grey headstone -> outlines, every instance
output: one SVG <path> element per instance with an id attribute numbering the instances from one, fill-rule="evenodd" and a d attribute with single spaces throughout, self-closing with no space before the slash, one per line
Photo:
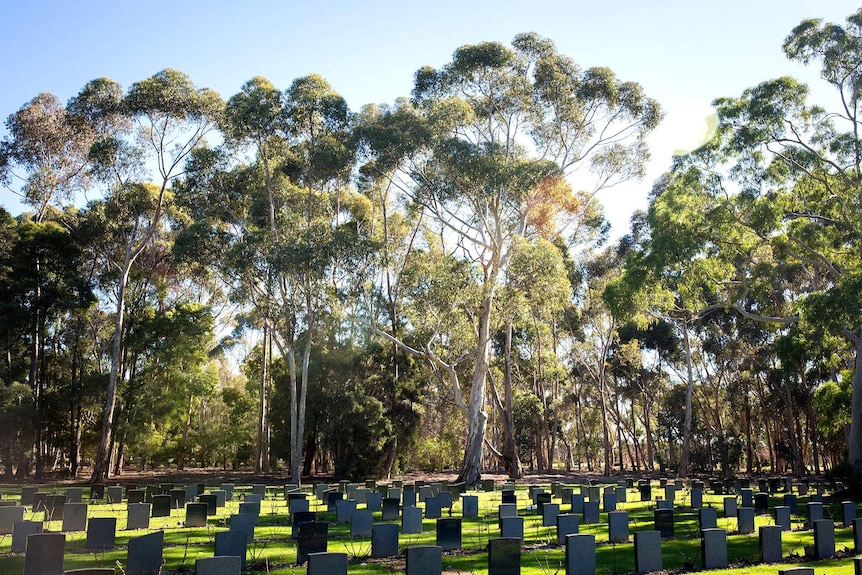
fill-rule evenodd
<path id="1" fill-rule="evenodd" d="M 414 506 L 409 506 L 402 509 L 402 532 L 406 534 L 417 534 L 422 533 L 422 528 L 423 524 L 422 519 L 422 509 Z"/>
<path id="2" fill-rule="evenodd" d="M 737 529 L 739 534 L 749 534 L 754 533 L 755 527 L 755 513 L 753 508 L 749 507 L 740 507 L 737 511 Z"/>
<path id="3" fill-rule="evenodd" d="M 214 490 L 210 493 L 215 496 L 216 500 L 216 508 L 222 508 L 226 506 L 227 495 L 224 490 Z"/>
<path id="4" fill-rule="evenodd" d="M 627 502 L 627 490 L 624 486 L 615 488 L 615 492 L 617 503 L 623 503 Z"/>
<path id="5" fill-rule="evenodd" d="M 168 494 L 171 498 L 171 509 L 181 509 L 185 507 L 186 501 L 186 492 L 184 488 L 179 489 L 172 489 Z"/>
<path id="6" fill-rule="evenodd" d="M 382 511 L 382 515 L 381 517 L 383 521 L 398 521 L 400 518 L 400 498 L 390 498 L 388 497 L 383 499 Z"/>
<path id="7" fill-rule="evenodd" d="M 511 490 L 504 489 L 501 494 L 501 503 L 506 504 L 517 504 L 517 496 L 514 491 L 509 491 Z"/>
<path id="8" fill-rule="evenodd" d="M 196 559 L 195 566 L 195 575 L 240 575 L 242 567 L 242 561 L 240 557 L 236 556 L 217 556 L 213 557 L 201 558 Z"/>
<path id="9" fill-rule="evenodd" d="M 338 500 L 336 503 L 336 521 L 339 523 L 348 523 L 352 514 L 356 509 L 356 501 L 352 500 Z"/>
<path id="10" fill-rule="evenodd" d="M 852 526 L 852 530 L 854 545 L 854 551 L 858 553 L 862 552 L 862 518 L 858 518 L 853 520 Z"/>
<path id="11" fill-rule="evenodd" d="M 26 546 L 23 575 L 63 575 L 63 563 L 65 543 L 65 533 L 42 533 L 29 535 L 26 541 Z"/>
<path id="12" fill-rule="evenodd" d="M 741 507 L 753 507 L 754 501 L 754 494 L 753 489 L 749 488 L 740 489 L 742 501 Z"/>
<path id="13" fill-rule="evenodd" d="M 242 532 L 246 533 L 247 538 L 247 542 L 251 543 L 254 538 L 254 532 L 257 521 L 257 517 L 252 514 L 240 514 L 231 514 L 229 524 L 230 530 Z"/>
<path id="14" fill-rule="evenodd" d="M 350 530 L 351 537 L 359 537 L 366 538 L 372 536 L 373 514 L 370 510 L 364 509 L 358 509 L 352 513 L 351 519 Z"/>
<path id="15" fill-rule="evenodd" d="M 62 521 L 64 517 L 64 512 L 66 501 L 66 495 L 47 495 L 44 502 L 46 520 L 57 521 Z"/>
<path id="16" fill-rule="evenodd" d="M 11 534 L 13 530 L 14 524 L 23 521 L 25 509 L 23 506 L 11 506 L 7 507 L 0 507 L 0 535 L 4 535 Z"/>
<path id="17" fill-rule="evenodd" d="M 238 509 L 240 513 L 245 513 L 254 515 L 258 518 L 260 516 L 261 504 L 257 501 L 245 501 L 240 504 Z"/>
<path id="18" fill-rule="evenodd" d="M 790 508 L 790 514 L 794 515 L 798 514 L 798 500 L 796 495 L 791 493 L 784 494 L 784 505 Z"/>
<path id="19" fill-rule="evenodd" d="M 665 498 L 667 501 L 674 502 L 676 495 L 676 486 L 673 484 L 667 484 L 664 489 L 665 493 Z"/>
<path id="20" fill-rule="evenodd" d="M 129 530 L 142 529 L 148 529 L 149 525 L 151 510 L 151 503 L 129 503 L 127 506 L 127 524 L 126 528 Z"/>
<path id="21" fill-rule="evenodd" d="M 12 532 L 12 538 L 11 551 L 14 553 L 23 553 L 26 549 L 26 539 L 30 535 L 43 533 L 43 522 L 39 521 L 21 521 L 14 524 Z"/>
<path id="22" fill-rule="evenodd" d="M 582 514 L 584 507 L 584 496 L 579 493 L 573 493 L 570 498 L 570 512 L 574 514 Z"/>
<path id="23" fill-rule="evenodd" d="M 717 528 L 717 509 L 710 507 L 699 509 L 699 528 L 704 529 Z"/>
<path id="24" fill-rule="evenodd" d="M 65 493 L 66 497 L 66 503 L 81 503 L 83 500 L 83 488 L 77 487 L 71 487 L 66 489 Z"/>
<path id="25" fill-rule="evenodd" d="M 703 490 L 700 488 L 691 488 L 691 509 L 701 509 L 703 505 Z"/>
<path id="26" fill-rule="evenodd" d="M 398 526 L 395 524 L 389 523 L 374 525 L 372 529 L 372 545 L 371 556 L 375 558 L 380 558 L 396 556 L 399 554 L 398 545 Z"/>
<path id="27" fill-rule="evenodd" d="M 169 517 L 171 513 L 171 499 L 170 495 L 153 495 L 152 500 L 151 517 Z"/>
<path id="28" fill-rule="evenodd" d="M 654 530 L 634 531 L 635 572 L 639 574 L 662 570 L 661 533 Z"/>
<path id="29" fill-rule="evenodd" d="M 229 530 L 215 533 L 215 541 L 214 556 L 240 556 L 243 570 L 245 568 L 247 549 L 247 534 L 242 531 L 238 531 Z"/>
<path id="30" fill-rule="evenodd" d="M 759 540 L 761 556 L 762 563 L 776 563 L 782 561 L 782 528 L 776 524 L 771 526 L 759 526 Z"/>
<path id="31" fill-rule="evenodd" d="M 545 504 L 550 503 L 552 499 L 552 495 L 543 491 L 536 493 L 534 497 L 535 504 L 539 515 Z"/>
<path id="32" fill-rule="evenodd" d="M 803 567 L 798 567 L 783 568 L 778 570 L 778 575 L 815 575 L 814 568 L 808 567 Z"/>
<path id="33" fill-rule="evenodd" d="M 609 524 L 609 542 L 616 543 L 624 542 L 628 541 L 629 533 L 628 512 L 624 511 L 613 511 L 608 514 Z"/>
<path id="34" fill-rule="evenodd" d="M 835 555 L 835 531 L 833 522 L 827 519 L 814 521 L 814 551 L 816 559 L 823 559 L 831 557 Z"/>
<path id="35" fill-rule="evenodd" d="M 769 501 L 769 494 L 765 492 L 762 492 L 755 494 L 754 499 L 755 500 L 754 507 L 756 513 L 761 514 L 768 513 Z"/>
<path id="36" fill-rule="evenodd" d="M 673 537 L 675 533 L 674 530 L 674 514 L 673 510 L 657 509 L 654 512 L 654 521 L 655 529 L 661 533 L 661 537 L 664 538 Z"/>
<path id="37" fill-rule="evenodd" d="M 83 568 L 79 569 L 65 570 L 63 575 L 115 575 L 115 570 L 112 568 Z"/>
<path id="38" fill-rule="evenodd" d="M 324 552 L 318 553 L 310 553 L 308 556 L 308 562 L 307 575 L 347 575 L 348 567 L 348 557 L 346 553 Z"/>
<path id="39" fill-rule="evenodd" d="M 596 552 L 595 535 L 591 534 L 574 534 L 566 536 L 566 575 L 596 575 Z"/>
<path id="40" fill-rule="evenodd" d="M 723 506 L 724 516 L 728 518 L 737 516 L 737 512 L 738 506 L 736 497 L 724 497 L 723 502 Z"/>
<path id="41" fill-rule="evenodd" d="M 809 529 L 812 529 L 815 521 L 820 520 L 824 518 L 823 511 L 823 506 L 822 502 L 810 501 L 807 504 L 808 511 L 808 515 L 809 519 L 807 524 Z"/>
<path id="42" fill-rule="evenodd" d="M 429 546 L 413 546 L 406 549 L 406 575 L 441 575 L 442 571 L 442 548 L 438 546 Z"/>
<path id="43" fill-rule="evenodd" d="M 461 518 L 441 518 L 437 520 L 437 536 L 436 543 L 445 551 L 461 549 L 462 541 L 462 522 Z"/>
<path id="44" fill-rule="evenodd" d="M 217 497 L 211 493 L 209 494 L 198 495 L 198 501 L 207 505 L 207 515 L 217 515 Z"/>
<path id="45" fill-rule="evenodd" d="M 598 501 L 588 501 L 584 503 L 583 520 L 583 524 L 597 524 L 600 520 L 599 505 Z"/>
<path id="46" fill-rule="evenodd" d="M 436 519 L 442 517 L 442 510 L 440 496 L 429 496 L 425 498 L 425 519 Z"/>
<path id="47" fill-rule="evenodd" d="M 559 504 L 555 503 L 545 503 L 542 508 L 542 525 L 550 527 L 556 525 L 556 518 L 559 514 Z"/>
<path id="48" fill-rule="evenodd" d="M 32 495 L 31 504 L 32 506 L 31 511 L 34 513 L 42 511 L 46 511 L 45 503 L 47 498 L 49 494 L 37 492 Z"/>
<path id="49" fill-rule="evenodd" d="M 156 532 L 138 537 L 131 538 L 128 542 L 127 565 L 125 571 L 125 575 L 157 575 L 161 572 L 163 557 L 164 535 L 164 531 L 156 531 Z"/>
<path id="50" fill-rule="evenodd" d="M 198 502 L 186 504 L 185 525 L 187 527 L 207 527 L 208 504 L 204 502 Z"/>
<path id="51" fill-rule="evenodd" d="M 640 497 L 641 502 L 651 501 L 652 497 L 651 492 L 651 486 L 648 484 L 641 484 L 638 486 Z"/>
<path id="52" fill-rule="evenodd" d="M 853 521 L 857 517 L 855 503 L 852 501 L 844 501 L 841 503 L 842 509 L 842 523 L 843 527 L 847 527 L 851 526 Z"/>
<path id="53" fill-rule="evenodd" d="M 29 506 L 33 504 L 33 499 L 34 495 L 37 491 L 37 488 L 33 487 L 21 487 L 21 497 L 20 504 L 23 506 Z"/>
<path id="54" fill-rule="evenodd" d="M 97 550 L 112 549 L 115 547 L 116 528 L 117 521 L 115 517 L 100 517 L 96 518 L 91 518 L 87 529 L 86 542 L 86 549 L 93 549 Z"/>
<path id="55" fill-rule="evenodd" d="M 417 494 L 415 490 L 408 489 L 404 489 L 402 496 L 402 505 L 404 508 L 409 507 L 416 507 L 417 501 Z"/>
<path id="56" fill-rule="evenodd" d="M 185 491 L 185 503 L 194 502 L 198 496 L 198 492 L 197 485 L 186 485 L 184 489 Z"/>
<path id="57" fill-rule="evenodd" d="M 310 504 L 308 500 L 303 498 L 304 499 L 289 499 L 289 510 L 290 514 L 298 512 L 308 512 L 310 509 Z"/>
<path id="58" fill-rule="evenodd" d="M 366 499 L 366 508 L 372 511 L 382 511 L 382 494 L 378 493 L 368 493 Z"/>
<path id="59" fill-rule="evenodd" d="M 524 519 L 521 517 L 505 517 L 500 519 L 500 525 L 501 537 L 506 538 L 519 538 L 523 540 L 524 534 Z"/>
<path id="60" fill-rule="evenodd" d="M 310 553 L 326 552 L 328 540 L 328 523 L 324 521 L 312 521 L 314 522 L 301 523 L 297 525 L 297 564 L 301 565 L 305 563 Z"/>
<path id="61" fill-rule="evenodd" d="M 785 506 L 778 506 L 774 508 L 775 524 L 783 531 L 791 531 L 791 512 L 789 507 Z"/>
<path id="62" fill-rule="evenodd" d="M 482 480 L 483 491 L 487 492 L 491 492 L 495 490 L 495 480 L 491 479 L 484 479 L 486 480 Z"/>
<path id="63" fill-rule="evenodd" d="M 85 503 L 66 503 L 65 506 L 62 524 L 62 531 L 67 532 L 73 532 L 86 531 L 87 517 L 89 505 Z"/>
<path id="64" fill-rule="evenodd" d="M 225 491 L 226 495 L 226 501 L 232 501 L 235 488 L 235 484 L 231 483 L 222 483 L 220 486 L 221 490 Z"/>
<path id="65" fill-rule="evenodd" d="M 616 510 L 617 504 L 617 498 L 615 493 L 605 493 L 603 496 L 603 508 L 604 512 L 608 513 Z"/>
<path id="66" fill-rule="evenodd" d="M 674 501 L 665 499 L 658 499 L 656 502 L 657 509 L 670 510 L 674 510 Z"/>
<path id="67" fill-rule="evenodd" d="M 296 512 L 291 517 L 291 538 L 298 538 L 298 528 L 300 524 L 313 522 L 317 521 L 316 512 Z"/>
<path id="68" fill-rule="evenodd" d="M 419 502 L 425 502 L 428 497 L 433 497 L 434 493 L 433 489 L 429 486 L 421 486 L 418 491 L 419 495 Z"/>
<path id="69" fill-rule="evenodd" d="M 266 484 L 254 484 L 252 487 L 252 494 L 259 495 L 263 500 L 266 496 Z"/>
<path id="70" fill-rule="evenodd" d="M 464 518 L 477 518 L 479 515 L 479 509 L 478 496 L 470 495 L 466 495 L 462 497 L 462 514 Z"/>
<path id="71" fill-rule="evenodd" d="M 453 495 L 452 491 L 441 491 L 438 496 L 440 498 L 440 502 L 441 508 L 451 509 L 453 505 Z"/>
<path id="72" fill-rule="evenodd" d="M 728 567 L 727 543 L 726 531 L 722 529 L 706 529 L 701 531 L 701 547 L 702 567 L 705 569 L 724 569 Z"/>
<path id="73" fill-rule="evenodd" d="M 517 538 L 490 538 L 488 544 L 488 575 L 520 575 L 521 569 L 521 548 L 522 540 Z"/>

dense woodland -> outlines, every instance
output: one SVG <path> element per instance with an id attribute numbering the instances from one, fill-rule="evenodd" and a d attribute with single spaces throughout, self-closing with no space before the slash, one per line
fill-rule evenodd
<path id="1" fill-rule="evenodd" d="M 662 471 L 681 474 L 790 473 L 862 474 L 862 177 L 862 67 L 862 10 L 839 26 L 811 19 L 794 28 L 783 46 L 788 58 L 817 68 L 836 96 L 833 110 L 810 105 L 807 87 L 790 78 L 768 79 L 737 97 L 717 99 L 715 135 L 703 148 L 673 159 L 661 180 L 643 184 L 650 208 L 633 215 L 629 233 L 611 243 L 597 192 L 643 175 L 647 136 L 663 119 L 660 104 L 607 68 L 583 69 L 537 34 L 518 35 L 509 46 L 491 42 L 459 47 L 445 67 L 418 69 L 411 97 L 354 110 L 317 74 L 297 79 L 282 89 L 257 76 L 226 99 L 170 68 L 124 88 L 108 78 L 93 79 L 65 104 L 53 94 L 41 93 L 8 117 L 0 151 L 0 176 L 33 209 L 16 217 L 0 212 L 0 463 L 7 477 L 35 477 L 60 470 L 99 481 L 133 467 L 213 466 L 283 472 L 292 479 L 322 474 L 358 479 L 415 470 L 459 469 L 459 480 L 475 483 L 484 469 L 501 469 L 516 478 L 528 470 Z"/>

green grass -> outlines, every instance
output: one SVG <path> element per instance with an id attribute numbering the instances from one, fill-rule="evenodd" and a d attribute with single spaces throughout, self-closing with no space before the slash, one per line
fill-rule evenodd
<path id="1" fill-rule="evenodd" d="M 88 517 L 117 517 L 116 549 L 104 552 L 86 551 L 84 533 L 67 533 L 64 569 L 125 565 L 128 539 L 160 529 L 165 529 L 165 573 L 191 571 L 197 558 L 212 556 L 215 533 L 226 528 L 229 515 L 238 512 L 238 496 L 251 490 L 239 488 L 235 493 L 235 498 L 209 519 L 207 528 L 183 528 L 185 510 L 174 510 L 170 517 L 150 519 L 150 530 L 126 531 L 126 504 L 93 503 Z M 279 491 L 262 504 L 260 522 L 255 532 L 255 541 L 248 547 L 248 563 L 254 566 L 249 573 L 267 573 L 262 566 L 268 562 L 270 575 L 292 575 L 305 573 L 305 567 L 296 567 L 296 544 L 290 537 L 290 527 L 286 504 Z M 501 501 L 501 490 L 489 493 L 479 492 L 480 518 L 462 520 L 462 544 L 464 551 L 443 555 L 444 571 L 481 574 L 487 573 L 487 555 L 484 551 L 490 538 L 499 536 L 496 510 Z M 526 487 L 518 487 L 518 512 L 524 519 L 524 545 L 521 559 L 522 573 L 530 575 L 551 575 L 565 573 L 565 551 L 556 542 L 556 528 L 542 526 L 540 516 L 530 511 Z M 310 492 L 311 510 L 330 523 L 328 551 L 346 553 L 350 559 L 349 574 L 354 575 L 390 575 L 404 572 L 403 560 L 398 558 L 382 560 L 370 558 L 371 538 L 352 539 L 348 524 L 335 524 L 335 513 L 328 513 Z M 759 565 L 758 535 L 736 535 L 736 520 L 722 517 L 722 496 L 704 494 L 704 504 L 719 508 L 718 527 L 728 531 L 728 557 L 733 569 L 705 572 L 729 575 L 776 575 L 779 565 Z M 675 517 L 676 537 L 662 542 L 664 569 L 699 568 L 701 558 L 697 512 L 686 507 L 684 491 L 677 494 Z M 807 497 L 798 497 L 800 515 L 792 517 L 793 532 L 783 532 L 782 543 L 786 562 L 780 566 L 809 565 L 819 574 L 852 575 L 854 571 L 852 559 L 804 562 L 804 546 L 813 544 L 813 532 L 803 530 Z M 598 574 L 628 573 L 634 570 L 633 543 L 608 544 L 607 515 L 602 513 L 601 524 L 580 526 L 580 533 L 596 534 Z M 638 498 L 637 490 L 628 490 L 628 503 L 619 503 L 617 509 L 630 512 L 630 531 L 653 529 L 652 514 L 654 502 L 632 501 Z M 23 572 L 23 554 L 11 554 L 11 535 L 0 536 L 0 575 L 17 575 Z M 435 520 L 423 520 L 423 534 L 400 534 L 401 551 L 412 545 L 436 545 Z M 853 549 L 852 529 L 836 527 L 836 550 Z M 0 487 L 3 501 L 20 499 L 20 489 Z M 836 518 L 840 513 L 839 504 L 825 505 L 824 516 Z M 773 523 L 770 515 L 756 516 L 756 527 Z M 61 521 L 46 522 L 46 531 L 61 531 Z M 24 519 L 42 519 L 42 513 L 35 514 L 28 511 Z M 461 503 L 455 502 L 453 516 L 461 516 Z M 782 503 L 780 497 L 772 497 L 770 507 Z M 568 505 L 561 505 L 561 512 L 568 512 Z M 374 520 L 381 520 L 379 511 Z"/>

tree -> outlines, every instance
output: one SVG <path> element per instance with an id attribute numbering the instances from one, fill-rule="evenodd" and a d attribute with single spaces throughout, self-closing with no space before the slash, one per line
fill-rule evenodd
<path id="1" fill-rule="evenodd" d="M 619 81 L 608 68 L 579 69 L 570 59 L 557 53 L 550 41 L 531 33 L 515 37 L 512 50 L 493 41 L 456 49 L 452 62 L 439 70 L 426 67 L 416 72 L 412 103 L 401 102 L 394 109 L 381 109 L 360 132 L 373 151 L 367 170 L 399 183 L 402 191 L 445 229 L 451 248 L 476 265 L 481 296 L 471 312 L 476 336 L 471 356 L 473 367 L 468 401 L 458 403 L 469 424 L 458 480 L 472 484 L 480 479 L 487 416 L 484 410 L 494 324 L 494 300 L 506 274 L 517 238 L 541 235 L 540 221 L 557 222 L 556 234 L 565 230 L 565 220 L 578 220 L 594 191 L 641 173 L 647 153 L 643 138 L 662 118 L 658 105 L 644 95 L 639 84 Z M 560 181 L 579 166 L 587 166 L 595 176 L 592 190 L 579 200 L 568 187 L 549 214 L 532 200 L 547 182 Z M 459 397 L 460 382 L 452 365 L 441 360 L 428 344 L 425 349 L 403 348 L 431 361 L 446 373 L 451 387 Z"/>

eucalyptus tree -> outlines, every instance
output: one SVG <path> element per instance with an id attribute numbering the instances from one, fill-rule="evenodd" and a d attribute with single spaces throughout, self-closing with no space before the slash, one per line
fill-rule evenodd
<path id="1" fill-rule="evenodd" d="M 131 194 L 140 200 L 133 203 L 133 219 L 130 226 L 117 228 L 123 239 L 123 248 L 112 264 L 116 272 L 116 304 L 111 365 L 99 447 L 93 466 L 92 481 L 97 482 L 107 478 L 110 446 L 118 383 L 121 373 L 126 288 L 135 263 L 162 230 L 172 182 L 182 173 L 186 158 L 215 128 L 225 104 L 213 90 L 196 87 L 184 73 L 171 69 L 166 69 L 131 86 L 119 105 L 119 110 L 131 120 L 135 131 L 136 143 L 133 151 L 121 138 L 111 137 L 100 141 L 108 152 L 97 157 L 99 170 L 111 178 L 113 186 L 112 201 L 121 202 Z M 129 160 L 139 156 L 154 167 L 152 185 L 132 180 L 134 164 Z"/>
<path id="2" fill-rule="evenodd" d="M 518 238 L 542 235 L 536 224 L 550 217 L 545 208 L 552 208 L 550 221 L 578 220 L 591 194 L 620 180 L 640 175 L 647 152 L 644 137 L 661 119 L 660 107 L 633 82 L 620 82 L 608 68 L 580 69 L 571 59 L 556 52 L 553 43 L 532 33 L 516 36 L 511 49 L 494 41 L 457 48 L 451 62 L 438 71 L 427 66 L 416 72 L 412 102 L 381 109 L 360 129 L 372 153 L 366 169 L 399 184 L 400 189 L 442 227 L 452 250 L 475 265 L 481 295 L 470 311 L 475 331 L 469 401 L 458 403 L 469 424 L 459 481 L 475 483 L 480 477 L 487 416 L 484 410 L 494 324 L 494 301 L 513 256 L 513 245 Z M 550 202 L 535 201 L 550 184 L 561 181 L 581 166 L 594 175 L 580 201 L 571 190 Z M 414 352 L 436 363 L 448 373 L 451 389 L 460 390 L 457 372 L 432 349 L 433 337 L 423 349 L 411 348 Z"/>

